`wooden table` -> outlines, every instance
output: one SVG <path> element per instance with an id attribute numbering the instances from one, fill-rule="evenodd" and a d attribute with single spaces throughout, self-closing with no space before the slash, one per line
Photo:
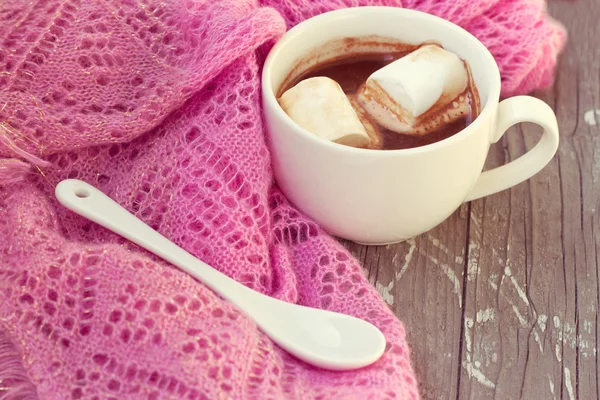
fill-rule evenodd
<path id="1" fill-rule="evenodd" d="M 556 83 L 553 88 L 534 94 L 553 106 L 558 118 L 562 140 L 557 156 L 540 174 L 512 189 L 462 206 L 454 215 L 434 230 L 408 242 L 386 247 L 369 247 L 346 243 L 347 247 L 363 262 L 371 280 L 405 325 L 422 396 L 427 399 L 487 398 L 508 399 L 600 399 L 599 356 L 600 246 L 600 111 L 600 77 L 600 2 L 596 0 L 550 0 L 549 12 L 569 28 L 569 44 L 560 61 Z M 514 129 L 489 151 L 488 167 L 500 165 L 518 157 L 535 144 L 540 135 L 536 127 L 522 126 Z"/>

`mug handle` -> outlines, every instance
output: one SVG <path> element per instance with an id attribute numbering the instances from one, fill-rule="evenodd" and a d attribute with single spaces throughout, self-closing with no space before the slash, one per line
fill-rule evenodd
<path id="1" fill-rule="evenodd" d="M 520 157 L 504 165 L 491 170 L 482 172 L 465 201 L 470 201 L 496 193 L 516 185 L 530 178 L 537 173 L 550 162 L 557 150 L 559 142 L 559 131 L 556 117 L 552 109 L 544 102 L 536 98 L 528 96 L 516 96 L 503 101 L 498 105 L 496 135 L 492 139 L 492 143 L 497 142 L 511 126 L 523 122 L 531 122 L 541 126 L 544 130 L 543 135 L 538 143 L 529 151 Z"/>

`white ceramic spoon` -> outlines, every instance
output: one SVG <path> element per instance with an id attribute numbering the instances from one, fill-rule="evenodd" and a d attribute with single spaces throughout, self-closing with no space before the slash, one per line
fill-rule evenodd
<path id="1" fill-rule="evenodd" d="M 371 364 L 378 360 L 384 352 L 386 341 L 381 331 L 366 321 L 347 315 L 298 305 L 281 301 L 267 296 L 248 288 L 207 265 L 176 245 L 144 223 L 94 187 L 82 181 L 76 180 L 66 180 L 59 183 L 56 189 L 56 197 L 65 207 L 86 218 L 128 239 L 185 271 L 248 314 L 267 335 L 282 348 L 304 361 L 318 367 L 334 370 L 348 370 L 360 368 Z"/>

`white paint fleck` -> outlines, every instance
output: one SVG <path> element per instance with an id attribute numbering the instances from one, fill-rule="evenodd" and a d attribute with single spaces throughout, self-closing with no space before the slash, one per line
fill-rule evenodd
<path id="1" fill-rule="evenodd" d="M 460 285 L 460 281 L 457 277 L 454 271 L 446 264 L 441 263 L 439 266 L 440 266 L 450 281 L 452 282 L 453 286 L 453 291 L 457 296 L 458 298 L 459 308 L 462 308 L 462 293 L 459 291 L 461 290 Z"/>
<path id="2" fill-rule="evenodd" d="M 518 283 L 516 278 L 512 273 L 512 271 L 510 267 L 510 260 L 507 259 L 507 263 L 504 269 L 504 276 L 509 277 L 512 284 L 517 292 L 518 295 L 521 300 L 528 306 L 529 306 L 529 301 L 525 292 Z"/>
<path id="3" fill-rule="evenodd" d="M 543 314 L 541 314 L 538 316 L 537 323 L 542 333 L 545 332 L 547 325 L 547 315 Z"/>
<path id="4" fill-rule="evenodd" d="M 427 237 L 428 239 L 434 246 L 435 247 L 439 249 L 446 254 L 449 254 L 450 252 L 448 248 L 442 243 L 441 244 L 440 240 L 434 237 L 430 234 L 428 234 Z"/>
<path id="5" fill-rule="evenodd" d="M 554 315 L 553 320 L 554 327 L 556 331 L 557 341 L 555 348 L 555 355 L 558 361 L 562 361 L 562 347 L 567 346 L 574 349 L 577 346 L 583 356 L 586 356 L 587 352 L 580 349 L 586 349 L 590 347 L 589 341 L 583 339 L 581 335 L 579 335 L 579 343 L 578 343 L 574 327 L 568 322 L 561 323 L 560 319 Z M 593 353 L 596 349 L 594 347 L 592 351 Z"/>
<path id="6" fill-rule="evenodd" d="M 493 281 L 491 275 L 488 279 L 488 283 L 493 289 L 497 291 L 498 289 L 498 288 L 497 284 Z"/>
<path id="7" fill-rule="evenodd" d="M 397 271 L 395 278 L 398 282 L 406 271 L 409 265 L 412 260 L 414 252 L 416 248 L 416 243 L 414 239 L 411 239 L 407 241 L 410 245 L 409 252 L 405 255 L 404 262 L 402 266 L 398 272 Z"/>
<path id="8" fill-rule="evenodd" d="M 393 280 L 386 286 L 378 282 L 376 282 L 376 289 L 381 295 L 383 299 L 387 304 L 392 305 L 394 304 L 394 296 L 389 292 L 393 289 L 394 285 L 394 281 Z"/>
<path id="9" fill-rule="evenodd" d="M 471 213 L 471 220 L 473 223 L 476 229 L 476 230 L 481 231 L 481 222 L 479 218 L 474 214 L 476 213 Z"/>
<path id="10" fill-rule="evenodd" d="M 529 301 L 525 292 L 518 284 L 516 278 L 513 276 L 511 276 L 511 281 L 516 290 L 518 294 L 520 299 L 528 306 L 529 306 Z"/>
<path id="11" fill-rule="evenodd" d="M 565 367 L 564 370 L 565 383 L 567 390 L 568 395 L 570 400 L 574 400 L 575 398 L 573 389 L 571 381 L 570 371 L 569 368 Z"/>
<path id="12" fill-rule="evenodd" d="M 597 137 L 597 135 L 592 135 L 592 139 L 594 147 L 593 156 L 593 163 L 592 170 L 593 182 L 595 183 L 599 180 L 600 176 L 600 141 Z M 597 116 L 596 116 L 595 122 L 600 120 Z"/>
<path id="13" fill-rule="evenodd" d="M 480 368 L 481 367 L 481 363 L 479 361 L 475 361 L 474 365 L 476 368 Z"/>
<path id="14" fill-rule="evenodd" d="M 521 326 L 525 326 L 527 325 L 527 321 L 520 312 L 517 306 L 511 303 L 513 311 L 517 317 Z"/>
<path id="15" fill-rule="evenodd" d="M 486 359 L 488 359 L 490 354 L 494 349 L 494 344 L 492 343 L 488 343 L 487 341 L 483 341 L 480 345 L 481 349 L 482 349 Z"/>
<path id="16" fill-rule="evenodd" d="M 467 354 L 467 359 L 470 360 L 470 354 L 472 350 L 471 334 L 471 330 L 473 327 L 473 319 L 469 317 L 465 317 L 465 338 Z"/>
<path id="17" fill-rule="evenodd" d="M 493 353 L 492 356 L 492 362 L 495 363 L 497 362 L 498 357 L 497 353 Z"/>
<path id="18" fill-rule="evenodd" d="M 495 388 L 495 383 L 490 380 L 477 368 L 469 361 L 465 361 L 463 364 L 463 368 L 465 368 L 469 377 L 474 379 L 481 384 L 492 389 Z"/>
<path id="19" fill-rule="evenodd" d="M 464 258 L 461 256 L 455 256 L 455 263 L 461 265 L 465 264 L 464 263 Z"/>
<path id="20" fill-rule="evenodd" d="M 457 295 L 459 306 L 459 308 L 462 308 L 462 303 L 461 282 L 456 275 L 456 274 L 452 268 L 446 264 L 441 262 L 436 258 L 427 254 L 423 251 L 420 250 L 420 254 L 426 257 L 443 271 L 453 285 L 453 292 Z"/>
<path id="21" fill-rule="evenodd" d="M 564 322 L 563 325 L 563 331 L 559 332 L 559 340 L 562 340 L 563 343 L 571 348 L 575 348 L 577 344 L 577 339 L 575 333 L 575 328 L 568 323 L 569 322 Z"/>
<path id="22" fill-rule="evenodd" d="M 534 327 L 533 331 L 534 339 L 536 343 L 537 343 L 540 350 L 540 353 L 543 353 L 544 351 L 543 345 L 542 344 L 541 339 L 538 333 Z"/>
<path id="23" fill-rule="evenodd" d="M 555 394 L 554 388 L 554 384 L 550 375 L 548 375 L 550 390 L 551 394 Z"/>
<path id="24" fill-rule="evenodd" d="M 584 321 L 584 323 L 583 327 L 584 331 L 586 331 L 591 334 L 592 330 L 592 322 L 590 321 Z"/>
<path id="25" fill-rule="evenodd" d="M 476 315 L 476 321 L 479 323 L 484 323 L 490 320 L 494 320 L 495 311 L 492 307 L 487 309 L 478 311 Z"/>
<path id="26" fill-rule="evenodd" d="M 556 343 L 555 350 L 555 356 L 558 362 L 561 362 L 562 360 L 562 350 L 559 343 Z"/>
<path id="27" fill-rule="evenodd" d="M 587 111 L 584 115 L 584 119 L 587 124 L 591 126 L 595 126 L 599 124 L 600 122 L 600 110 L 596 109 L 592 109 Z"/>
<path id="28" fill-rule="evenodd" d="M 493 248 L 492 251 L 493 256 L 495 257 L 497 261 L 500 266 L 504 266 L 504 261 L 495 248 Z"/>
<path id="29" fill-rule="evenodd" d="M 571 326 L 569 322 L 565 322 L 563 325 L 566 332 L 571 333 L 575 331 L 575 328 L 572 326 Z"/>
<path id="30" fill-rule="evenodd" d="M 478 261 L 479 255 L 479 247 L 477 243 L 470 243 L 468 247 L 468 256 L 467 275 L 468 281 L 473 281 L 478 274 L 480 270 Z"/>
<path id="31" fill-rule="evenodd" d="M 553 322 L 554 328 L 558 329 L 560 326 L 560 321 L 559 317 L 555 315 L 553 318 Z"/>

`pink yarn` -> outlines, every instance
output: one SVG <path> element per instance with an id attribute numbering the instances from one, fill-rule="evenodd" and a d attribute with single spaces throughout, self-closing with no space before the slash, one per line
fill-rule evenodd
<path id="1" fill-rule="evenodd" d="M 0 4 L 0 121 L 5 125 L 0 156 L 14 159 L 0 161 L 0 305 L 0 387 L 0 398 L 91 399 L 348 398 L 418 398 L 417 384 L 410 363 L 404 329 L 366 279 L 358 262 L 339 244 L 291 206 L 274 185 L 261 120 L 259 69 L 269 45 L 290 25 L 322 12 L 348 5 L 402 5 L 400 1 L 302 0 L 265 1 L 260 5 L 251 0 L 121 1 L 53 0 L 34 2 L 15 0 Z M 319 370 L 302 363 L 275 346 L 247 317 L 190 277 L 118 237 L 62 208 L 53 198 L 53 185 L 65 178 L 78 178 L 92 183 L 175 242 L 214 267 L 250 287 L 280 299 L 355 315 L 377 324 L 389 342 L 383 358 L 371 367 L 344 373 Z M 405 0 L 404 5 L 448 17 L 469 29 L 489 46 L 502 68 L 504 94 L 521 93 L 550 84 L 557 55 L 565 41 L 564 31 L 543 13 L 543 3 L 528 0 L 442 1 Z M 24 161 L 13 160 L 18 157 L 41 169 L 44 174 L 31 174 Z"/>

